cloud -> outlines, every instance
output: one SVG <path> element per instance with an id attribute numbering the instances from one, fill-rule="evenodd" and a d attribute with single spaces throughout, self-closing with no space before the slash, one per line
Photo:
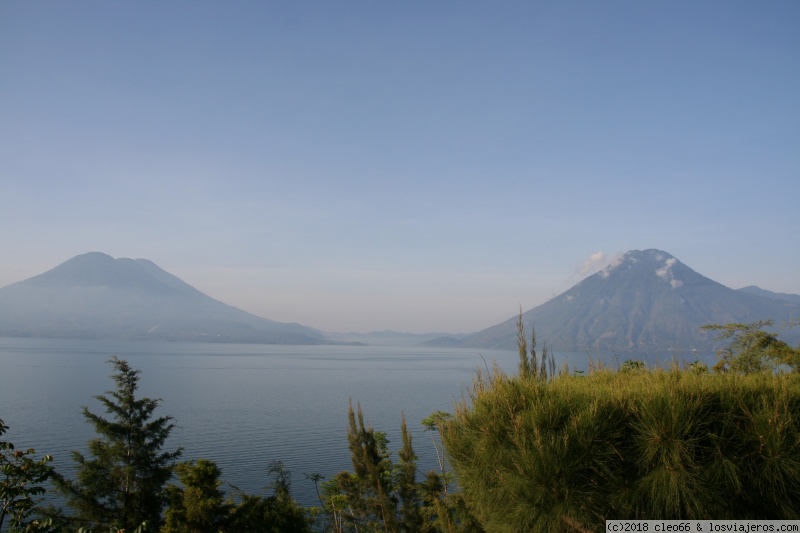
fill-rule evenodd
<path id="1" fill-rule="evenodd" d="M 582 266 L 579 268 L 577 273 L 581 276 L 586 276 L 599 271 L 600 275 L 605 278 L 609 278 L 610 271 L 621 264 L 624 258 L 624 254 L 620 253 L 616 253 L 609 255 L 601 251 L 599 251 L 592 254 L 584 261 Z"/>
<path id="2" fill-rule="evenodd" d="M 577 273 L 582 276 L 588 275 L 600 270 L 609 263 L 610 259 L 603 251 L 598 251 L 593 253 L 583 261 L 583 264 L 577 269 Z"/>
<path id="3" fill-rule="evenodd" d="M 656 270 L 655 273 L 658 277 L 669 283 L 672 289 L 677 289 L 683 285 L 682 281 L 674 278 L 674 275 L 670 268 L 677 263 L 677 259 L 671 258 L 665 261 L 664 266 Z"/>
<path id="4" fill-rule="evenodd" d="M 663 279 L 670 279 L 672 276 L 670 269 L 677 261 L 675 258 L 669 258 L 665 263 L 663 267 L 655 271 L 656 275 Z"/>

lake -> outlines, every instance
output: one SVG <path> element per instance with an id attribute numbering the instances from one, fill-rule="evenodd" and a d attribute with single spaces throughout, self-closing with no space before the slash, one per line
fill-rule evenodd
<path id="1" fill-rule="evenodd" d="M 453 404 L 467 390 L 476 369 L 497 364 L 506 372 L 515 373 L 519 358 L 517 352 L 468 349 L 362 346 L 303 346 L 0 338 L 0 416 L 10 428 L 5 437 L 19 448 L 35 447 L 38 455 L 53 454 L 55 467 L 64 474 L 72 472 L 71 450 L 84 450 L 87 441 L 95 436 L 93 428 L 82 419 L 81 405 L 98 414 L 105 414 L 94 396 L 114 388 L 107 359 L 116 354 L 141 371 L 139 395 L 163 399 L 157 415 L 173 415 L 178 425 L 167 442 L 167 450 L 184 447 L 184 459 L 210 458 L 220 466 L 223 480 L 251 492 L 258 492 L 268 483 L 267 468 L 272 460 L 281 460 L 292 473 L 293 494 L 304 506 L 318 503 L 313 483 L 303 474 L 318 473 L 327 477 L 351 467 L 346 438 L 348 400 L 361 403 L 367 423 L 388 434 L 394 459 L 400 444 L 400 420 L 404 412 L 423 473 L 437 466 L 430 433 L 424 432 L 420 420 L 438 410 L 453 412 Z M 556 354 L 558 367 L 566 360 L 571 368 L 587 370 L 587 354 Z"/>
<path id="2" fill-rule="evenodd" d="M 349 346 L 299 346 L 0 338 L 0 416 L 10 428 L 5 437 L 19 448 L 35 447 L 38 455 L 53 454 L 57 470 L 71 472 L 70 450 L 83 450 L 95 431 L 81 416 L 81 405 L 100 415 L 104 412 L 93 396 L 113 388 L 110 365 L 105 363 L 113 354 L 125 359 L 141 371 L 139 395 L 163 399 L 157 415 L 173 415 L 178 425 L 168 441 L 167 448 L 184 447 L 184 459 L 205 457 L 216 462 L 223 471 L 223 480 L 255 493 L 268 483 L 267 468 L 272 460 L 282 460 L 292 474 L 294 496 L 306 506 L 318 503 L 313 484 L 303 473 L 319 473 L 328 477 L 344 469 L 351 469 L 346 438 L 348 400 L 361 404 L 368 423 L 389 435 L 391 451 L 398 448 L 401 414 L 405 413 L 423 471 L 435 467 L 435 457 L 429 434 L 422 431 L 420 420 L 437 410 L 452 411 L 453 401 L 467 389 L 475 369 L 496 361 L 503 369 L 514 371 L 517 354 L 506 351 Z"/>

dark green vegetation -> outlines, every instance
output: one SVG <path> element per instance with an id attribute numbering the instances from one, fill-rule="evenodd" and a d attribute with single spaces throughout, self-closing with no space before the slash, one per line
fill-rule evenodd
<path id="1" fill-rule="evenodd" d="M 0 532 L 8 516 L 11 530 L 23 530 L 29 527 L 34 528 L 45 525 L 49 525 L 49 521 L 36 519 L 31 516 L 37 513 L 35 496 L 43 494 L 46 490 L 42 484 L 50 478 L 53 472 L 48 464 L 53 458 L 47 455 L 37 461 L 33 457 L 35 450 L 16 450 L 12 443 L 5 441 L 0 441 Z M 0 437 L 9 429 L 0 419 Z"/>
<path id="2" fill-rule="evenodd" d="M 775 332 L 764 331 L 764 327 L 773 325 L 772 321 L 759 321 L 751 324 L 735 323 L 720 325 L 706 325 L 703 329 L 718 331 L 721 339 L 730 340 L 730 344 L 718 352 L 718 362 L 714 369 L 720 372 L 729 372 L 747 373 L 767 371 L 774 371 L 782 365 L 796 372 L 800 372 L 800 350 L 793 348 L 783 341 L 778 339 Z"/>
<path id="3" fill-rule="evenodd" d="M 110 361 L 115 371 L 112 377 L 117 389 L 95 397 L 103 404 L 111 419 L 100 417 L 83 407 L 83 415 L 94 427 L 99 436 L 88 443 L 89 459 L 77 451 L 72 454 L 77 468 L 75 480 L 69 480 L 57 474 L 54 478 L 57 488 L 66 496 L 68 504 L 75 512 L 70 521 L 83 525 L 100 528 L 118 527 L 130 530 L 143 523 L 158 524 L 166 499 L 165 485 L 171 479 L 175 461 L 181 454 L 181 449 L 170 452 L 161 451 L 174 425 L 171 417 L 152 418 L 160 400 L 136 397 L 140 372 L 131 368 L 127 362 L 114 357 Z"/>
<path id="4" fill-rule="evenodd" d="M 478 532 L 483 530 L 470 513 L 461 495 L 448 492 L 449 478 L 441 462 L 440 472 L 428 472 L 423 481 L 417 481 L 417 465 L 412 440 L 404 419 L 401 426 L 402 446 L 396 463 L 391 460 L 386 435 L 366 425 L 360 406 L 355 413 L 351 404 L 349 411 L 348 440 L 354 471 L 342 472 L 323 484 L 322 499 L 325 529 L 337 533 L 361 531 L 402 532 Z M 432 431 L 436 427 L 438 415 L 425 423 Z"/>
<path id="5" fill-rule="evenodd" d="M 76 475 L 72 481 L 51 470 L 49 455 L 36 461 L 33 450 L 17 451 L 10 442 L 0 442 L 0 529 L 8 519 L 9 531 L 186 532 L 359 532 L 602 531 L 606 519 L 800 519 L 800 351 L 763 329 L 767 322 L 707 326 L 728 342 L 712 372 L 703 364 L 652 370 L 631 359 L 614 371 L 594 364 L 588 375 L 556 370 L 550 350 L 537 351 L 535 332 L 527 341 L 521 315 L 518 321 L 519 375 L 510 377 L 497 370 L 478 373 L 468 399 L 457 405 L 455 416 L 439 411 L 424 421 L 436 450 L 440 468 L 420 477 L 411 436 L 403 419 L 400 448 L 394 460 L 386 435 L 367 425 L 360 407 L 349 409 L 347 438 L 353 467 L 326 480 L 315 474 L 307 475 L 317 486 L 321 506 L 305 509 L 291 497 L 291 474 L 277 461 L 267 470 L 271 481 L 262 495 L 223 490 L 222 473 L 213 461 L 200 459 L 177 463 L 182 450 L 163 450 L 174 424 L 170 416 L 154 417 L 159 400 L 136 397 L 139 374 L 124 361 L 113 357 L 115 389 L 97 397 L 107 410 L 108 420 L 84 408 L 84 415 L 99 435 L 88 443 L 88 457 L 75 451 Z M 69 511 L 40 509 L 36 498 L 50 481 L 65 495 Z M 458 478 L 446 471 L 445 450 Z M 0 436 L 8 429 L 0 421 Z"/>
<path id="6" fill-rule="evenodd" d="M 161 533 L 257 531 L 267 533 L 302 533 L 311 531 L 311 515 L 291 498 L 291 477 L 280 462 L 273 462 L 268 470 L 274 480 L 271 486 L 273 494 L 268 496 L 250 495 L 236 489 L 232 497 L 226 498 L 221 488 L 221 470 L 211 461 L 200 459 L 179 464 L 176 469 L 178 480 L 182 486 L 173 485 L 168 487 L 169 501 Z"/>
<path id="7" fill-rule="evenodd" d="M 587 376 L 555 372 L 546 355 L 538 358 L 532 341 L 529 356 L 520 324 L 520 376 L 509 377 L 496 370 L 476 378 L 469 399 L 457 406 L 454 418 L 440 425 L 443 440 L 467 503 L 488 531 L 600 531 L 606 519 L 800 519 L 800 375 L 795 364 L 793 372 L 773 373 L 774 364 L 786 363 L 790 353 L 796 359 L 798 351 L 767 335 L 756 324 L 713 327 L 738 336 L 724 353 L 717 373 L 711 373 L 702 365 L 649 370 L 638 361 L 627 361 L 618 371 L 596 368 Z"/>

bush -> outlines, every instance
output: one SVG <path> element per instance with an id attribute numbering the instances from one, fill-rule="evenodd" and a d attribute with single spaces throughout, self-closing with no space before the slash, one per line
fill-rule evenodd
<path id="1" fill-rule="evenodd" d="M 49 530 L 50 521 L 34 517 L 41 512 L 38 508 L 40 502 L 36 497 L 47 492 L 43 485 L 53 474 L 52 468 L 48 463 L 52 461 L 52 456 L 46 455 L 38 460 L 32 458 L 35 453 L 35 449 L 19 450 L 9 441 L 0 441 L 0 531 L 2 531 L 5 520 L 8 515 L 10 531 L 42 531 Z M 9 429 L 0 418 L 0 437 Z"/>
<path id="2" fill-rule="evenodd" d="M 458 404 L 454 418 L 441 425 L 442 438 L 466 500 L 488 531 L 601 531 L 606 519 L 800 519 L 800 376 L 796 374 L 717 374 L 675 369 L 615 373 L 604 369 L 582 377 L 563 374 L 549 380 L 505 376 L 499 371 L 476 378 L 469 400 Z"/>

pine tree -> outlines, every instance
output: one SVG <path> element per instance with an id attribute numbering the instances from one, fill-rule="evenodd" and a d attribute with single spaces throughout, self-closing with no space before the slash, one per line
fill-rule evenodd
<path id="1" fill-rule="evenodd" d="M 306 511 L 291 495 L 291 473 L 286 469 L 281 461 L 273 461 L 267 470 L 273 481 L 269 487 L 272 491 L 271 495 L 266 496 L 247 494 L 235 488 L 235 496 L 240 500 L 235 506 L 232 511 L 228 528 L 220 532 L 258 531 L 264 533 L 311 533 L 310 517 Z"/>
<path id="2" fill-rule="evenodd" d="M 75 519 L 80 525 L 104 529 L 115 527 L 131 530 L 146 522 L 150 529 L 157 529 L 166 500 L 165 484 L 171 479 L 176 460 L 181 454 L 181 449 L 169 453 L 161 450 L 175 425 L 172 416 L 152 417 L 161 400 L 136 397 L 140 371 L 132 369 L 128 363 L 114 356 L 109 362 L 115 368 L 112 377 L 117 389 L 94 397 L 102 403 L 111 417 L 107 419 L 93 413 L 84 406 L 83 415 L 94 427 L 99 436 L 88 443 L 89 458 L 75 450 L 73 457 L 76 464 L 76 480 L 68 480 L 59 475 L 54 478 L 57 486 L 65 495 L 68 503 L 75 511 Z"/>
<path id="3" fill-rule="evenodd" d="M 176 469 L 180 486 L 174 484 L 167 489 L 170 495 L 170 504 L 165 513 L 166 521 L 159 533 L 234 533 L 253 531 L 264 533 L 311 533 L 311 521 L 306 510 L 291 496 L 291 474 L 280 461 L 273 461 L 267 470 L 273 481 L 269 487 L 272 491 L 271 495 L 248 494 L 232 485 L 233 493 L 227 500 L 221 488 L 221 471 L 212 460 L 199 459 L 179 464 Z"/>
<path id="4" fill-rule="evenodd" d="M 406 532 L 417 532 L 422 531 L 424 518 L 421 511 L 421 501 L 416 480 L 417 464 L 417 458 L 412 445 L 412 436 L 407 427 L 405 418 L 403 414 L 401 424 L 402 447 L 398 455 L 400 461 L 397 467 L 397 478 L 396 482 L 401 514 L 400 519 L 400 530 Z"/>
<path id="5" fill-rule="evenodd" d="M 388 451 L 386 434 L 365 424 L 360 405 L 355 412 L 351 402 L 348 413 L 348 440 L 354 472 L 342 471 L 323 485 L 322 505 L 327 517 L 326 529 L 336 533 L 378 532 L 383 533 L 477 533 L 483 531 L 469 511 L 460 495 L 448 494 L 447 483 L 448 476 L 444 470 L 444 453 L 440 446 L 436 447 L 442 473 L 434 471 L 428 472 L 423 481 L 417 481 L 417 458 L 412 445 L 412 436 L 403 416 L 401 424 L 402 446 L 398 453 L 398 462 L 393 462 Z M 450 414 L 437 412 L 423 420 L 423 426 L 434 428 Z M 308 476 L 316 482 L 321 476 Z"/>
<path id="6" fill-rule="evenodd" d="M 213 533 L 224 530 L 228 517 L 232 510 L 233 505 L 225 501 L 225 495 L 219 487 L 223 484 L 220 480 L 221 471 L 214 462 L 202 458 L 194 461 L 177 464 L 176 473 L 182 486 L 172 485 L 167 488 L 170 503 L 166 513 L 165 524 L 160 533 Z"/>

